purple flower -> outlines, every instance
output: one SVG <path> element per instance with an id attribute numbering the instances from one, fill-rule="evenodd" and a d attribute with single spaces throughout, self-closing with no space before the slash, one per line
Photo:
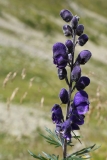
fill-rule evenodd
<path id="1" fill-rule="evenodd" d="M 90 79 L 88 77 L 84 76 L 80 77 L 80 78 L 76 84 L 76 89 L 78 90 L 82 90 L 87 86 L 90 84 Z"/>
<path id="2" fill-rule="evenodd" d="M 68 91 L 64 88 L 62 88 L 59 94 L 59 96 L 63 104 L 67 104 L 69 99 Z"/>
<path id="3" fill-rule="evenodd" d="M 72 53 L 73 51 L 73 42 L 71 40 L 67 40 L 65 43 L 65 44 L 67 48 L 69 53 Z"/>
<path id="4" fill-rule="evenodd" d="M 74 82 L 78 81 L 81 76 L 81 69 L 79 65 L 75 65 L 71 73 L 71 77 L 72 81 L 76 81 Z"/>
<path id="5" fill-rule="evenodd" d="M 58 68 L 65 68 L 67 64 L 68 60 L 68 56 L 66 48 L 66 46 L 62 43 L 59 42 L 53 45 L 53 63 L 57 65 Z"/>
<path id="6" fill-rule="evenodd" d="M 68 119 L 61 124 L 59 124 L 57 125 L 57 129 L 61 131 L 63 137 L 68 141 L 70 141 L 72 137 L 71 132 L 71 131 L 75 130 L 79 130 L 79 126 L 77 125 L 78 124 L 72 123 L 70 119 Z"/>
<path id="7" fill-rule="evenodd" d="M 75 29 L 77 28 L 79 19 L 77 16 L 73 16 L 72 20 L 71 21 L 72 28 Z"/>
<path id="8" fill-rule="evenodd" d="M 60 69 L 59 67 L 58 69 L 58 76 L 60 80 L 62 80 L 66 78 L 67 74 L 67 72 L 65 68 Z"/>
<path id="9" fill-rule="evenodd" d="M 53 57 L 55 57 L 59 55 L 65 56 L 66 54 L 66 47 L 63 43 L 59 42 L 58 42 L 54 44 L 53 47 Z"/>
<path id="10" fill-rule="evenodd" d="M 74 123 L 78 125 L 83 125 L 84 124 L 84 120 L 85 116 L 83 115 L 78 114 L 76 110 L 72 110 L 72 112 L 70 114 L 70 120 Z"/>
<path id="11" fill-rule="evenodd" d="M 52 108 L 51 110 L 52 114 L 52 121 L 57 124 L 64 122 L 63 121 L 63 115 L 62 110 L 60 106 L 61 105 L 55 104 Z"/>
<path id="12" fill-rule="evenodd" d="M 78 43 L 81 47 L 82 46 L 88 41 L 88 36 L 86 34 L 82 34 L 78 39 Z"/>
<path id="13" fill-rule="evenodd" d="M 82 35 L 82 34 L 84 30 L 84 26 L 81 24 L 80 24 L 77 26 L 76 33 L 78 36 Z"/>
<path id="14" fill-rule="evenodd" d="M 64 25 L 63 28 L 63 32 L 65 36 L 72 36 L 72 28 L 68 25 Z"/>
<path id="15" fill-rule="evenodd" d="M 81 115 L 82 113 L 82 115 L 86 113 L 89 109 L 89 104 L 88 95 L 85 91 L 81 90 L 82 91 L 79 91 L 75 94 L 73 102 L 74 106 L 74 108 L 72 109 L 76 110 L 79 115 Z"/>
<path id="16" fill-rule="evenodd" d="M 88 50 L 84 50 L 80 52 L 78 56 L 76 61 L 80 64 L 82 64 L 82 65 L 86 63 L 91 57 L 92 55 L 90 51 Z"/>
<path id="17" fill-rule="evenodd" d="M 60 11 L 60 15 L 64 21 L 69 22 L 70 22 L 73 16 L 72 13 L 68 10 L 64 9 Z"/>

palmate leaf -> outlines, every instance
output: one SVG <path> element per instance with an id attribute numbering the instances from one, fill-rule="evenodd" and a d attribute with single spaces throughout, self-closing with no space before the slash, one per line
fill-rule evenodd
<path id="1" fill-rule="evenodd" d="M 48 135 L 46 136 L 42 134 L 39 134 L 46 139 L 49 144 L 55 145 L 55 147 L 58 147 L 63 145 L 61 140 L 59 136 L 54 132 L 53 132 L 49 129 L 47 127 L 45 128 L 48 133 Z"/>

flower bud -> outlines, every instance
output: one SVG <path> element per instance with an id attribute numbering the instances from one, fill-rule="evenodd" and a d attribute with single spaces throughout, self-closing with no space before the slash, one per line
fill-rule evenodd
<path id="1" fill-rule="evenodd" d="M 60 69 L 59 67 L 58 70 L 58 76 L 60 80 L 66 79 L 64 78 L 67 76 L 67 72 L 65 68 Z"/>
<path id="2" fill-rule="evenodd" d="M 88 50 L 84 50 L 80 52 L 78 56 L 76 61 L 80 64 L 84 65 L 91 57 L 92 55 L 90 51 Z"/>
<path id="3" fill-rule="evenodd" d="M 67 104 L 69 99 L 68 91 L 64 88 L 62 88 L 59 94 L 59 98 L 60 98 L 63 104 Z"/>
<path id="4" fill-rule="evenodd" d="M 76 89 L 78 90 L 82 90 L 87 86 L 90 84 L 90 79 L 88 77 L 84 76 L 82 76 L 76 84 Z"/>
<path id="5" fill-rule="evenodd" d="M 82 35 L 82 34 L 84 30 L 84 26 L 81 24 L 80 24 L 77 26 L 76 33 L 78 36 Z"/>
<path id="6" fill-rule="evenodd" d="M 63 32 L 65 36 L 72 36 L 72 28 L 68 25 L 64 25 L 63 28 Z"/>
<path id="7" fill-rule="evenodd" d="M 71 12 L 69 10 L 63 9 L 62 11 L 61 9 L 60 15 L 64 21 L 69 22 L 70 22 L 73 16 Z"/>
<path id="8" fill-rule="evenodd" d="M 71 21 L 72 28 L 75 29 L 77 28 L 78 24 L 78 17 L 76 16 L 74 16 Z"/>
<path id="9" fill-rule="evenodd" d="M 88 41 L 88 36 L 86 34 L 82 34 L 78 39 L 78 43 L 81 47 L 82 46 Z"/>
<path id="10" fill-rule="evenodd" d="M 78 65 L 74 66 L 74 67 L 71 73 L 71 77 L 72 81 L 73 81 L 77 82 L 81 76 L 81 69 L 79 65 Z"/>
<path id="11" fill-rule="evenodd" d="M 73 42 L 71 40 L 67 40 L 65 43 L 65 44 L 67 48 L 69 53 L 72 53 L 73 51 Z"/>

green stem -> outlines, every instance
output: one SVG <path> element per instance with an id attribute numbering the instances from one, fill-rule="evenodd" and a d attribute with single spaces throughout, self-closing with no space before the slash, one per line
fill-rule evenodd
<path id="1" fill-rule="evenodd" d="M 75 40 L 76 34 L 75 30 L 73 30 L 73 47 L 72 60 L 70 70 L 70 79 L 69 83 L 66 83 L 70 85 L 68 85 L 69 87 L 69 91 L 68 92 L 69 96 L 69 100 L 66 108 L 66 121 L 68 119 L 69 115 L 69 110 L 70 106 L 71 96 L 73 88 L 72 84 L 71 73 L 73 68 L 74 60 L 75 44 Z M 63 146 L 63 158 L 66 159 L 67 155 L 67 141 L 65 138 Z"/>

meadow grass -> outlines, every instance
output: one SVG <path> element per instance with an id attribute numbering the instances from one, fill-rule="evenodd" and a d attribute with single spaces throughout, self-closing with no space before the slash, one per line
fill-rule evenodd
<path id="1" fill-rule="evenodd" d="M 98 13 L 98 14 L 103 16 L 106 17 L 106 12 L 105 12 L 107 9 L 107 5 L 106 0 L 94 0 L 96 1 L 90 0 L 91 1 L 85 0 L 86 1 L 80 0 L 79 1 L 77 0 L 74 1 L 77 2 L 80 6 L 84 6 L 83 7 L 92 11 Z"/>
<path id="2" fill-rule="evenodd" d="M 21 21 L 27 25 L 25 26 L 28 26 L 36 30 L 42 31 L 47 35 L 54 35 L 55 32 L 57 34 L 62 32 L 61 25 L 60 26 L 57 22 L 56 24 L 55 18 L 59 18 L 59 21 L 61 21 L 59 14 L 61 9 L 66 8 L 70 10 L 75 14 L 77 14 L 73 8 L 71 9 L 69 4 L 70 2 L 72 7 L 72 4 L 70 0 L 61 2 L 63 1 L 59 0 L 60 1 L 47 0 L 49 1 L 43 0 L 45 1 L 40 0 L 38 4 L 38 1 L 36 0 L 27 1 L 29 0 L 23 1 L 25 0 L 23 0 L 19 2 L 18 0 L 9 0 L 8 2 L 4 4 L 2 2 L 0 7 L 1 13 L 0 11 L 1 15 L 2 18 L 4 13 L 9 14 L 16 17 Z M 90 35 L 89 36 L 91 41 L 99 45 L 103 39 L 100 35 L 99 37 L 99 33 L 104 34 L 106 37 L 107 33 L 107 29 L 106 31 L 107 26 L 107 22 L 100 23 L 99 19 L 98 19 L 88 16 L 83 15 L 83 17 L 80 17 L 81 23 L 83 23 L 85 27 L 85 32 Z M 106 4 L 105 0 L 102 0 L 105 2 L 103 2 L 100 0 L 98 0 L 94 2 L 92 0 L 91 4 L 90 1 L 86 0 L 87 1 L 75 1 L 80 8 L 82 14 L 82 10 L 85 8 L 91 10 L 100 15 L 105 16 L 106 10 Z M 102 45 L 106 45 L 105 41 L 104 43 L 103 41 Z M 84 7 L 84 8 L 81 8 L 81 6 Z M 54 21 L 53 19 L 54 17 Z M 91 25 L 91 29 L 90 27 Z"/>

